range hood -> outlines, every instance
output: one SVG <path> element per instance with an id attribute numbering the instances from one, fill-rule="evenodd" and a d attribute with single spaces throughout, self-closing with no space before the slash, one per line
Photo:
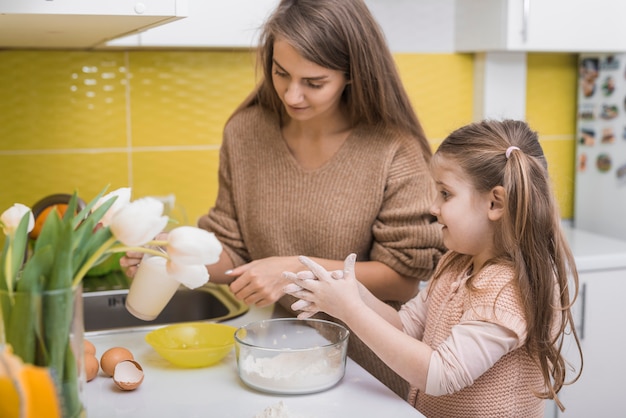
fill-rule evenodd
<path id="1" fill-rule="evenodd" d="M 187 0 L 7 0 L 0 0 L 0 48 L 31 49 L 90 49 L 113 39 L 143 31 L 149 28 L 165 24 L 187 16 Z"/>

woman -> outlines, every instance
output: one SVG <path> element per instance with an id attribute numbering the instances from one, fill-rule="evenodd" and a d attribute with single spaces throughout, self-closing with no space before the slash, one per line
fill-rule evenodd
<path id="1" fill-rule="evenodd" d="M 199 220 L 199 226 L 215 233 L 224 248 L 220 261 L 208 267 L 212 282 L 229 283 L 233 293 L 247 304 L 265 306 L 277 302 L 288 309 L 293 299 L 282 292 L 288 281 L 282 277 L 282 272 L 303 269 L 296 256 L 304 253 L 329 270 L 341 269 L 346 255 L 354 251 L 360 260 L 355 267 L 360 279 L 376 296 L 385 301 L 404 302 L 417 294 L 420 281 L 429 279 L 443 250 L 440 232 L 428 210 L 434 194 L 434 185 L 428 171 L 431 150 L 402 84 L 381 30 L 362 0 L 283 0 L 264 25 L 260 38 L 258 63 L 263 72 L 260 84 L 232 115 L 226 125 L 220 154 L 219 189 L 215 206 Z M 406 395 L 407 385 L 388 369 L 377 373 L 369 363 L 358 342 L 351 342 L 351 356 L 402 396 Z M 139 261 L 126 256 L 123 262 L 127 267 Z"/>

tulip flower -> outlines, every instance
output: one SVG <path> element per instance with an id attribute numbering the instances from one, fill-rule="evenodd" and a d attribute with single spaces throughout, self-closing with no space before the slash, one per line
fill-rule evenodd
<path id="1" fill-rule="evenodd" d="M 7 237 L 4 250 L 2 256 L 2 264 L 0 274 L 1 281 L 0 288 L 4 288 L 12 294 L 14 283 L 18 275 L 18 271 L 22 264 L 24 252 L 27 245 L 27 235 L 34 227 L 35 222 L 34 217 L 30 208 L 22 204 L 17 203 L 3 212 L 0 218 L 0 223 L 4 232 Z"/>
<path id="2" fill-rule="evenodd" d="M 184 265 L 197 264 L 204 265 L 216 263 L 219 259 L 220 254 L 222 250 L 222 246 L 213 233 L 195 227 L 183 226 L 174 229 L 168 234 L 167 243 L 167 254 L 172 261 L 178 264 L 186 264 Z"/>
<path id="3" fill-rule="evenodd" d="M 169 259 L 166 264 L 166 268 L 169 275 L 176 280 L 190 289 L 194 289 L 207 283 L 209 279 L 209 275 L 205 266 L 197 264 L 189 265 L 180 264 L 176 263 Z"/>
<path id="4" fill-rule="evenodd" d="M 112 218 L 110 226 L 111 231 L 116 238 L 125 245 L 131 247 L 143 245 L 150 241 L 160 232 L 164 229 L 168 221 L 168 216 L 162 216 L 164 207 L 163 203 L 156 199 L 148 197 L 133 201 L 118 210 Z"/>
<path id="5" fill-rule="evenodd" d="M 113 218 L 118 211 L 122 208 L 129 204 L 131 199 L 131 188 L 121 188 L 116 190 L 105 195 L 99 199 L 97 201 L 91 210 L 93 211 L 112 198 L 116 198 L 113 204 L 99 221 L 105 227 L 110 225 Z"/>
<path id="6" fill-rule="evenodd" d="M 20 222 L 25 215 L 29 212 L 29 219 L 28 223 L 27 232 L 31 232 L 34 227 L 35 222 L 34 217 L 30 208 L 24 205 L 19 203 L 15 203 L 15 204 L 3 212 L 0 217 L 0 221 L 5 235 L 10 236 L 14 234 Z"/>
<path id="7" fill-rule="evenodd" d="M 15 204 L 0 216 L 0 225 L 6 236 L 5 245 L 0 255 L 0 295 L 3 299 L 0 304 L 0 346 L 5 334 L 15 353 L 27 361 L 52 369 L 64 403 L 73 416 L 78 416 L 82 407 L 77 389 L 78 380 L 77 362 L 69 342 L 74 313 L 72 309 L 75 292 L 86 273 L 114 253 L 139 251 L 166 259 L 165 267 L 170 277 L 191 289 L 204 285 L 210 278 L 205 264 L 217 263 L 222 247 L 214 235 L 198 228 L 180 227 L 171 231 L 167 241 L 154 239 L 165 229 L 169 219 L 163 215 L 164 204 L 155 198 L 144 198 L 130 202 L 131 188 L 122 188 L 103 196 L 104 190 L 82 209 L 78 208 L 78 197 L 75 192 L 68 202 L 67 217 L 48 216 L 38 238 L 30 242 L 28 234 L 35 224 L 31 210 L 24 205 Z M 43 304 L 35 310 L 32 305 L 33 297 L 21 297 L 23 293 L 54 295 L 54 302 Z"/>

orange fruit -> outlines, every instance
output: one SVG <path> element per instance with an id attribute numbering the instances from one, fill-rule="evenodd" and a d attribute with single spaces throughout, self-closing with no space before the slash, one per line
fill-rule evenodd
<path id="1" fill-rule="evenodd" d="M 4 351 L 0 351 L 0 400 L 0 416 L 4 418 L 61 418 L 61 407 L 54 381 L 48 369 L 41 367 L 25 364 L 16 356 L 12 352 L 7 345 Z"/>
<path id="2" fill-rule="evenodd" d="M 35 222 L 34 228 L 30 233 L 30 237 L 33 239 L 37 239 L 50 212 L 55 208 L 60 217 L 63 217 L 67 209 L 68 205 L 61 203 L 62 204 L 57 204 L 49 206 L 42 210 L 40 214 L 36 217 Z"/>

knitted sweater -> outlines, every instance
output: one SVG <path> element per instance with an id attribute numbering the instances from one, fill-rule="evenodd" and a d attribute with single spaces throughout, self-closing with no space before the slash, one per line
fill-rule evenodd
<path id="1" fill-rule="evenodd" d="M 350 252 L 356 253 L 359 261 L 377 260 L 387 265 L 402 275 L 413 278 L 417 281 L 429 279 L 442 252 L 443 246 L 439 227 L 433 221 L 428 209 L 434 196 L 434 185 L 416 139 L 377 127 L 356 126 L 332 159 L 316 170 L 304 170 L 290 152 L 282 136 L 277 115 L 253 106 L 236 115 L 226 126 L 220 156 L 218 196 L 214 207 L 199 220 L 199 226 L 214 232 L 236 265 L 267 257 L 304 255 L 342 261 Z"/>
<path id="2" fill-rule="evenodd" d="M 523 347 L 526 337 L 526 322 L 518 287 L 514 285 L 512 268 L 502 265 L 490 265 L 481 270 L 472 283 L 478 290 L 470 291 L 464 282 L 464 276 L 469 266 L 467 259 L 453 265 L 433 283 L 427 298 L 428 307 L 422 341 L 436 350 L 450 335 L 452 327 L 464 321 L 485 321 L 500 324 L 515 333 L 519 339 L 519 346 L 505 355 L 469 386 L 449 395 L 431 396 L 412 389 L 408 401 L 429 418 L 440 417 L 486 418 L 491 417 L 544 417 L 544 401 L 534 395 L 533 391 L 540 392 L 544 388 L 542 375 L 536 360 L 530 357 Z M 413 329 L 409 333 L 418 337 L 420 332 Z M 402 308 L 411 310 L 411 301 Z M 405 318 L 409 316 L 401 311 L 401 316 Z"/>
<path id="3" fill-rule="evenodd" d="M 220 156 L 218 196 L 214 207 L 199 220 L 199 226 L 215 233 L 236 266 L 264 257 L 304 255 L 342 261 L 351 252 L 356 253 L 359 261 L 378 260 L 399 273 L 416 281 L 429 279 L 444 249 L 440 229 L 429 214 L 429 207 L 436 191 L 417 139 L 377 126 L 356 126 L 336 154 L 319 169 L 304 170 L 290 152 L 282 135 L 278 118 L 275 114 L 256 106 L 237 113 L 226 126 Z M 349 345 L 349 356 L 402 397 L 408 396 L 408 384 L 384 364 L 352 333 Z M 294 299 L 287 295 L 279 303 L 288 310 Z"/>

